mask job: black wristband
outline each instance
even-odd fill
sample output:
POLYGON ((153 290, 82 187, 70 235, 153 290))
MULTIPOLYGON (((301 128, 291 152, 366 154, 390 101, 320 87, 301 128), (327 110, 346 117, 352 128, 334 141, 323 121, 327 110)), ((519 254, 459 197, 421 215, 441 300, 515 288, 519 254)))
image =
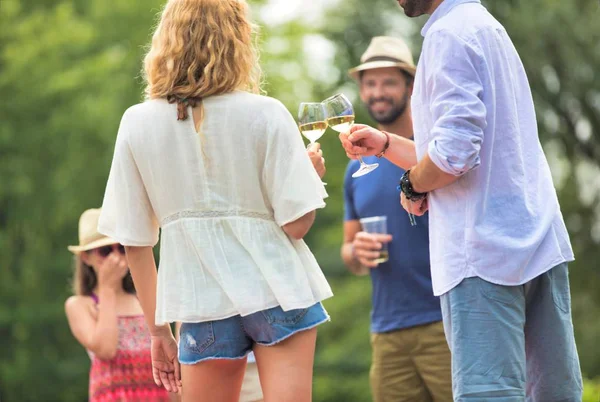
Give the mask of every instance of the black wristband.
POLYGON ((403 175, 400 180, 398 188, 405 196, 407 200, 413 201, 417 201, 422 199, 426 197, 428 193, 420 193, 413 190, 412 184, 410 181, 410 169, 408 169, 403 175))

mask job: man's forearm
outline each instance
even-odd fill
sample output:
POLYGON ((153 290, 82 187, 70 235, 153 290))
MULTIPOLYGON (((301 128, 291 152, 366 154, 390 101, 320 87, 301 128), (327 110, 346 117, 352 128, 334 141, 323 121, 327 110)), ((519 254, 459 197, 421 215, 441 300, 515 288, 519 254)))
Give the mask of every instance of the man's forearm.
POLYGON ((414 141, 392 134, 388 134, 390 141, 390 145, 384 156, 391 162, 403 169, 406 170, 417 164, 417 159, 414 141))
POLYGON ((429 192, 446 186, 454 182, 460 178, 460 176, 454 176, 443 171, 433 163, 433 162, 427 153, 424 158, 415 166, 411 168, 410 175, 410 180, 413 190, 420 193, 429 192))
POLYGON ((369 274, 369 268, 364 266, 355 258, 353 254, 352 243, 345 243, 342 247, 341 252, 341 256, 344 263, 349 271, 354 274, 359 276, 363 276, 369 274))

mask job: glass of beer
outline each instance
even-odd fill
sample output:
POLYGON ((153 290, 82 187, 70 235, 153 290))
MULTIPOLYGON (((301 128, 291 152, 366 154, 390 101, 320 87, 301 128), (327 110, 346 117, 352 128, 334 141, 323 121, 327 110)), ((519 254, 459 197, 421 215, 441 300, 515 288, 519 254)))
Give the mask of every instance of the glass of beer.
MULTIPOLYGON (((387 229, 387 216, 375 216, 371 217, 360 219, 363 231, 373 234, 388 234, 387 229)), ((382 243, 382 248, 379 257, 374 260, 376 263, 380 264, 388 261, 389 257, 388 243, 382 243)))

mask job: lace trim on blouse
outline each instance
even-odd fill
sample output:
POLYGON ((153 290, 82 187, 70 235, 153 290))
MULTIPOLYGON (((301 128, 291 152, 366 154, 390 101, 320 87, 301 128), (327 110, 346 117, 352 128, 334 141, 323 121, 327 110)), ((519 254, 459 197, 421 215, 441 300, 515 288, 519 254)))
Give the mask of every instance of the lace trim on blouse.
POLYGON ((236 210, 206 211, 197 211, 188 210, 182 211, 170 215, 164 218, 161 222, 161 227, 181 219, 190 218, 228 218, 239 217, 259 219, 274 221, 273 215, 267 213, 252 211, 236 210))

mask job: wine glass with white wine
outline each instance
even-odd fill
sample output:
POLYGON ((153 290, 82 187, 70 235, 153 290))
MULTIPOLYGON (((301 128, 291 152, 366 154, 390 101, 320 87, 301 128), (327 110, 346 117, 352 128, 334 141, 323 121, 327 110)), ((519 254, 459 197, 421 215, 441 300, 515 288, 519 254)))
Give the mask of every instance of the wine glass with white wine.
MULTIPOLYGON (((348 132, 355 119, 353 107, 350 101, 342 94, 337 94, 323 101, 327 118, 327 125, 337 132, 348 132)), ((360 162, 360 168, 352 174, 353 178, 359 177, 369 173, 377 168, 380 164, 376 163, 370 164, 365 163, 360 155, 357 156, 360 162)))
MULTIPOLYGON (((326 115, 324 105, 320 102, 304 102, 300 104, 298 116, 299 126, 300 131, 310 142, 306 149, 308 149, 323 135, 327 128, 326 115)), ((321 182, 325 185, 327 183, 321 182)))

